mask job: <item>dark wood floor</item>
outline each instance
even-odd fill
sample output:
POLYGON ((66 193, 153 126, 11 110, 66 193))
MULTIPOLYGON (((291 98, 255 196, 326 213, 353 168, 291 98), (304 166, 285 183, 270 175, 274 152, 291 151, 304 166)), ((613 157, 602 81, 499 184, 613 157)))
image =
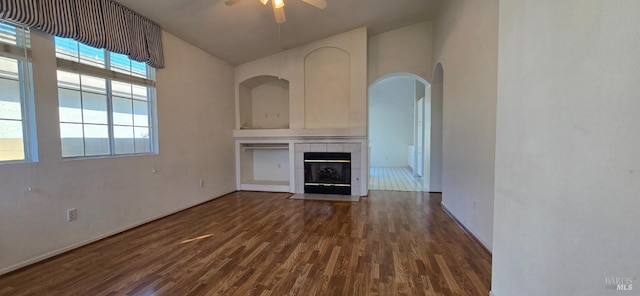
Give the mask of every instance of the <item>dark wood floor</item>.
POLYGON ((307 295, 488 295, 490 286, 491 257, 473 238, 457 225, 440 207, 438 197, 423 193, 374 191, 360 202, 318 202, 287 199, 288 194, 238 192, 61 255, 54 258, 0 277, 0 295, 307 295))

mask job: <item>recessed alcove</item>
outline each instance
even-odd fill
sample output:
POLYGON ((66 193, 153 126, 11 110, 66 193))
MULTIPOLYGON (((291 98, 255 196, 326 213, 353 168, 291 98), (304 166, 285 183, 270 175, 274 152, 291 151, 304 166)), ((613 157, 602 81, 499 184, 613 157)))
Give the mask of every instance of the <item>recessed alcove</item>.
POLYGON ((278 77, 265 75, 250 78, 239 84, 239 105, 240 129, 289 129, 290 125, 289 116, 289 81, 278 77))
POLYGON ((288 143, 266 143, 244 143, 239 145, 239 178, 241 190, 252 190, 282 192, 290 192, 290 155, 288 143))
POLYGON ((349 53, 342 49, 334 47, 321 47, 310 52, 304 59, 305 122, 305 128, 311 129, 324 128, 346 128, 350 127, 351 101, 351 57, 349 53))

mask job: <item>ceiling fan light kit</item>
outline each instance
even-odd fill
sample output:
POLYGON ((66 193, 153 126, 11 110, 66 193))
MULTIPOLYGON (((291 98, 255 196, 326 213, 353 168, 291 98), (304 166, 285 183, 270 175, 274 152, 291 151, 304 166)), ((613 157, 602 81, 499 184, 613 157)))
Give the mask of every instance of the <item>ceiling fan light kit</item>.
POLYGON ((281 8, 285 6, 284 0, 273 0, 273 4, 275 8, 281 8))
MULTIPOLYGON (((284 0, 272 0, 272 4, 276 23, 281 24, 286 22, 286 18, 284 10, 285 3, 284 0)), ((304 2, 317 8, 321 9, 325 9, 327 5, 326 0, 301 0, 304 2)), ((226 5, 231 6, 242 0, 226 0, 225 3, 226 5)), ((270 0, 258 0, 265 6, 270 0)))
POLYGON ((276 0, 272 0, 274 15, 276 23, 281 24, 285 22, 286 22, 286 18, 284 10, 284 1, 280 0, 281 4, 279 8, 278 5, 279 5, 276 0))

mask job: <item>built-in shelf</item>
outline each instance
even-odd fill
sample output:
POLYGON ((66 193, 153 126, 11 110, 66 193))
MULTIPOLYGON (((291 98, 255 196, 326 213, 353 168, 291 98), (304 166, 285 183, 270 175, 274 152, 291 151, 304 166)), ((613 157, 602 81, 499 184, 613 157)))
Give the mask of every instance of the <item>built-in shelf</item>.
POLYGON ((240 189, 244 191, 256 191, 277 192, 289 192, 290 190, 289 182, 272 181, 256 180, 251 180, 242 184, 240 189))
POLYGON ((254 185, 258 185, 275 186, 289 186, 289 181, 274 181, 256 180, 250 180, 247 182, 246 183, 254 185))
POLYGON ((244 145, 242 148, 243 151, 252 150, 279 150, 286 149, 281 146, 283 145, 244 145))
POLYGON ((290 192, 290 152, 288 143, 244 143, 239 145, 240 179, 240 190, 259 191, 286 192, 290 192))
POLYGON ((250 130, 281 129, 287 129, 290 127, 289 116, 289 83, 287 80, 272 76, 258 76, 246 80, 240 83, 238 87, 239 112, 240 124, 239 128, 250 130))

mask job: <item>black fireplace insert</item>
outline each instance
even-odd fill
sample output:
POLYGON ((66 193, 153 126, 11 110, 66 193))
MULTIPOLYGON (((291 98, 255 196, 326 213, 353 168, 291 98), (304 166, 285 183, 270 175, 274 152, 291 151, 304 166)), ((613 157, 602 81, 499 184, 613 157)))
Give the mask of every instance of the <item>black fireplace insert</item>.
POLYGON ((305 193, 313 193, 332 194, 351 195, 351 153, 325 152, 308 152, 304 154, 304 174, 305 182, 304 187, 305 193))

